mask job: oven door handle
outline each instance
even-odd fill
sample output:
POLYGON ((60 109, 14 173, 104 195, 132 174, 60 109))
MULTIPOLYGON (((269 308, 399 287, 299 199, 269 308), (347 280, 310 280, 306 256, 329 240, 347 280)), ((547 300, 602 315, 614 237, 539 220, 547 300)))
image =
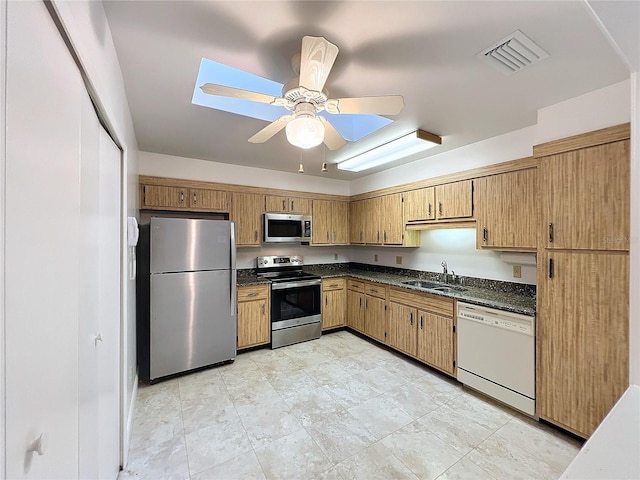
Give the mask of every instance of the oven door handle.
POLYGON ((301 287, 312 286, 320 286, 322 281, 315 279, 314 280, 300 281, 290 282, 276 283, 272 283, 271 290, 281 290, 301 287))

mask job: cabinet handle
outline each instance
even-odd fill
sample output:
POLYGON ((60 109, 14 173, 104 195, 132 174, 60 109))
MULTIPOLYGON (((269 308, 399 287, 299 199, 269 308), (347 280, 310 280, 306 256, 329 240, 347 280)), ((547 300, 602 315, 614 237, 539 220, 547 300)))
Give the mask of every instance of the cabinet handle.
POLYGON ((550 279, 553 278, 554 274, 554 262, 552 258, 550 258, 549 261, 548 276, 550 279))
POLYGON ((368 309, 368 299, 366 299, 365 302, 365 309, 368 309))
POLYGON ((254 297, 258 296, 258 292, 251 292, 247 294, 247 297, 254 297))
POLYGON ((184 202, 184 191, 181 191, 180 194, 180 203, 183 204, 184 202))
POLYGON ((488 239, 488 231, 487 227, 484 227, 483 230, 483 242, 485 242, 486 243, 488 239))
POLYGON ((94 338, 94 344, 96 348, 98 343, 103 341, 103 337, 102 337, 101 333, 98 333, 94 338))
POLYGON ((420 329, 423 329, 423 317, 421 314, 420 319, 420 329))
POLYGON ((439 207, 438 208, 439 212, 439 216, 442 216, 443 212, 443 209, 442 202, 438 202, 439 207))
POLYGON ((383 243, 386 243, 387 241, 387 236, 386 231, 385 229, 383 236, 383 243))
POLYGON ((291 202, 291 210, 292 212, 295 211, 294 205, 294 201, 292 199, 291 202))
POLYGON ((430 202, 428 205, 428 217, 431 217, 432 215, 432 205, 430 202))
POLYGON ((30 444, 27 449, 27 452, 34 452, 41 456, 45 453, 46 448, 47 444, 47 433, 41 433, 41 435, 30 444))
POLYGON ((337 234, 335 230, 333 233, 333 241, 336 242, 337 236, 337 234))
POLYGON ((328 304, 328 297, 329 296, 325 295, 325 306, 329 305, 328 304))
POLYGON ((329 240, 329 235, 330 235, 328 231, 326 233, 326 239, 328 243, 329 240))
POLYGON ((258 231, 256 230, 254 230, 254 241, 256 241, 257 243, 258 237, 258 231))
POLYGON ((193 204, 196 205, 197 205, 197 194, 195 191, 193 194, 193 204))
POLYGON ((263 303, 261 307, 262 309, 262 315, 264 316, 266 312, 265 311, 265 303, 263 303))
POLYGON ((286 200, 283 200, 282 203, 282 209, 283 211, 286 210, 286 200))
POLYGON ((410 316, 410 324, 412 327, 413 323, 413 314, 411 311, 410 316))
POLYGON ((362 306, 362 298, 359 298, 359 304, 361 308, 362 306))
POLYGON ((380 238, 379 231, 377 231, 377 243, 381 242, 380 241, 380 238))
POLYGON ((553 243, 554 239, 554 224, 550 222, 548 225, 548 229, 549 243, 553 243))

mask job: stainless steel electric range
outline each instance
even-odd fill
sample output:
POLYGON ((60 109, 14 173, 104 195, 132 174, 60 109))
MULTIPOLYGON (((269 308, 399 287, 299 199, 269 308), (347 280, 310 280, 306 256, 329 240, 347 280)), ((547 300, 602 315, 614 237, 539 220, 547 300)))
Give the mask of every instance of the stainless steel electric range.
POLYGON ((321 277, 303 271, 303 256, 266 256, 257 258, 257 275, 271 281, 271 311, 272 349, 321 337, 321 277))

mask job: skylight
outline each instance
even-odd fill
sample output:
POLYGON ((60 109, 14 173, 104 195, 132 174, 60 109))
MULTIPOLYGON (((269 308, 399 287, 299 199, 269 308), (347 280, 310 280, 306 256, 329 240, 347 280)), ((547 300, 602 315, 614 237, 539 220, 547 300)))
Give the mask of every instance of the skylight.
MULTIPOLYGON (((286 114, 290 113, 286 108, 252 101, 205 94, 199 87, 206 83, 211 83, 253 91, 278 97, 282 95, 283 84, 204 58, 202 58, 191 103, 198 105, 271 122, 286 114)), ((349 141, 356 141, 373 132, 393 122, 382 116, 367 114, 349 114, 335 115, 324 111, 319 114, 326 117, 344 138, 349 141)))

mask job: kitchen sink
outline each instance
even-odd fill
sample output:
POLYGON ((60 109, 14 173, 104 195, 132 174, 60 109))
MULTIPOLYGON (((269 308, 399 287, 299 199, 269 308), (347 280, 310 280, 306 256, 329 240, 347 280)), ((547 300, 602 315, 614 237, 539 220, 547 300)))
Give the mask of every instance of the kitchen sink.
POLYGON ((411 280, 409 281, 402 282, 403 284, 417 287, 429 290, 433 290, 438 291, 445 293, 453 293, 466 291, 466 289, 462 287, 456 286, 451 286, 443 285, 438 283, 420 280, 411 280))

